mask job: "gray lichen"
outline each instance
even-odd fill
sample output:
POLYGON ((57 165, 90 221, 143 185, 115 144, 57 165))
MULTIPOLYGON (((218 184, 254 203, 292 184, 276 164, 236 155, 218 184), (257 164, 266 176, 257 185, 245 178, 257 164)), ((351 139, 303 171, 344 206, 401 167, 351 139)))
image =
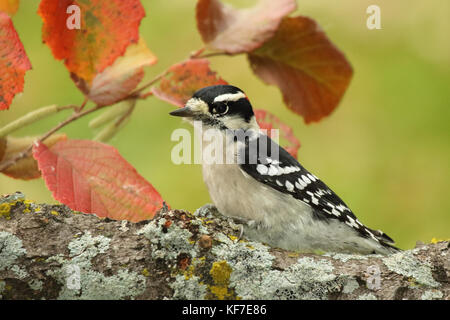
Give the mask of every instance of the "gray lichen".
POLYGON ((16 260, 20 258, 26 254, 26 250, 23 247, 22 240, 18 238, 14 235, 8 232, 4 231, 0 231, 0 271, 7 270, 13 271, 20 280, 28 276, 27 271, 23 268, 16 264, 15 265, 16 260))
POLYGON ((212 218, 214 210, 215 211, 217 211, 216 207, 212 204, 207 204, 197 209, 194 213, 195 216, 200 217, 212 218))
POLYGON ((209 234, 208 228, 204 226, 201 220, 192 220, 190 221, 191 225, 197 226, 200 234, 209 234))
POLYGON ((323 259, 315 260, 309 257, 299 258, 296 264, 292 265, 283 272, 275 271, 271 271, 271 277, 266 280, 268 286, 270 282, 272 287, 277 287, 273 294, 272 298, 279 299, 301 299, 316 300, 327 299, 330 293, 340 291, 345 281, 344 277, 339 277, 333 274, 333 265, 327 260, 323 259))
POLYGON ((189 240, 192 236, 191 232, 178 226, 172 222, 169 226, 165 226, 167 220, 164 218, 152 221, 141 229, 137 231, 137 235, 143 235, 150 240, 152 251, 152 257, 173 260, 177 258, 180 253, 187 253, 192 257, 196 257, 195 243, 191 243, 189 240))
POLYGON ((417 259, 414 254, 414 250, 396 253, 390 256, 384 257, 382 260, 389 270, 398 274, 405 276, 414 278, 417 283, 428 286, 433 287, 437 287, 441 285, 433 279, 431 270, 430 265, 422 262, 417 259))
POLYGON ((322 259, 317 261, 309 257, 300 258, 296 263, 290 266, 284 271, 274 270, 272 268, 274 257, 269 251, 269 247, 256 242, 234 242, 226 237, 221 237, 222 245, 213 248, 213 252, 216 256, 226 260, 233 270, 230 279, 230 288, 233 288, 238 296, 243 299, 326 299, 331 292, 339 291, 345 281, 333 274, 333 266, 329 261, 322 259))
POLYGON ((368 294, 363 294, 359 296, 358 296, 357 300, 378 300, 376 296, 371 293, 366 293, 368 294))
POLYGON ((351 278, 347 280, 347 281, 344 285, 342 292, 348 294, 354 293, 353 292, 353 291, 359 288, 359 284, 355 279, 351 278))
POLYGON ((22 240, 18 238, 14 235, 8 232, 0 231, 0 246, 2 249, 0 252, 0 271, 4 270, 9 269, 13 266, 15 261, 20 257, 26 254, 26 250, 24 249, 22 244, 22 240))
POLYGON ((421 300, 427 300, 440 299, 443 297, 443 293, 441 291, 437 290, 428 290, 424 292, 421 297, 421 300))
POLYGON ((110 239, 104 236, 100 236, 92 237, 90 233, 91 232, 87 232, 79 238, 71 241, 68 246, 69 251, 69 255, 72 259, 72 263, 77 263, 90 264, 90 260, 97 255, 105 252, 109 247, 110 239))
POLYGON ((195 300, 204 299, 207 293, 207 289, 206 285, 202 284, 198 276, 193 276, 188 278, 183 275, 177 275, 174 282, 172 282, 169 286, 174 290, 173 299, 180 299, 195 300))
POLYGON ((39 291, 42 290, 43 286, 43 282, 37 279, 33 279, 29 281, 28 284, 31 289, 35 291, 39 291))
POLYGON ((142 293, 145 289, 145 277, 136 273, 125 270, 119 270, 116 275, 108 276, 92 269, 92 259, 101 254, 106 252, 109 248, 110 239, 103 236, 92 237, 88 231, 81 237, 70 242, 68 246, 69 252, 69 259, 65 259, 62 255, 55 256, 47 259, 47 262, 55 261, 61 264, 61 267, 47 271, 47 275, 55 278, 62 286, 58 299, 121 299, 128 297, 132 298, 142 293))
POLYGON ((21 201, 25 200, 25 196, 24 194, 20 192, 16 192, 16 193, 1 197, 0 198, 0 204, 5 203, 12 203, 17 201, 21 201))

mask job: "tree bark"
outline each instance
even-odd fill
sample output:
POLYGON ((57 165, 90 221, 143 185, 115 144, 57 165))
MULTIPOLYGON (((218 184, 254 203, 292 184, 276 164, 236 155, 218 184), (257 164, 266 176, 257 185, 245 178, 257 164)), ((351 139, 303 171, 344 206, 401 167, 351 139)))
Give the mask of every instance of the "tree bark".
POLYGON ((289 252, 244 239, 238 239, 240 227, 220 215, 213 206, 207 205, 192 213, 180 210, 161 210, 153 220, 134 223, 101 219, 96 216, 75 212, 62 205, 38 204, 25 200, 21 193, 0 197, 0 298, 7 299, 375 299, 450 299, 450 242, 429 244, 389 256, 373 255, 369 256, 328 253, 323 255, 289 252))

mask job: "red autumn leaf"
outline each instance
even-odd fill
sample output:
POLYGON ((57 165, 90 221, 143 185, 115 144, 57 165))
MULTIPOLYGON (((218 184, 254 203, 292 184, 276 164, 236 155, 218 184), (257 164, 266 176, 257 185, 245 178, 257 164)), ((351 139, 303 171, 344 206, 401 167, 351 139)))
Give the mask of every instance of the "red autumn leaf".
POLYGON ((205 59, 193 59, 171 66, 168 70, 168 74, 162 78, 158 87, 153 87, 152 91, 155 96, 174 105, 181 107, 185 104, 188 99, 191 98, 195 91, 207 86, 222 84, 226 84, 228 83, 216 75, 216 73, 209 68, 209 61, 205 59))
POLYGON ((19 5, 20 0, 0 0, 0 11, 6 12, 7 13, 11 15, 13 15, 17 12, 19 5))
POLYGON ((273 36, 279 25, 282 18, 296 9, 296 4, 295 0, 261 0, 252 8, 237 10, 230 6, 225 4, 218 0, 199 0, 196 9, 197 26, 204 42, 211 48, 233 54, 251 51, 262 45, 266 41, 273 36))
POLYGON ((24 77, 27 70, 31 69, 31 64, 26 54, 23 46, 9 16, 5 12, 0 12, 0 110, 8 109, 13 99, 16 94, 23 91, 24 81, 24 77))
POLYGON ((140 39, 138 43, 129 45, 124 55, 116 59, 112 65, 108 67, 94 78, 91 85, 87 85, 83 80, 79 79, 72 75, 77 86, 94 102, 99 105, 107 105, 112 104, 126 97, 140 82, 145 74, 143 68, 154 64, 157 60, 156 56, 148 49, 143 39, 140 39))
POLYGON ((256 75, 269 84, 277 85, 282 92, 284 101, 290 109, 304 117, 306 123, 313 121, 318 121, 323 117, 329 115, 337 106, 348 86, 352 75, 352 70, 351 66, 345 57, 330 41, 314 20, 306 17, 299 16, 297 17, 283 19, 275 36, 268 41, 261 47, 252 52, 248 55, 251 66, 256 75))
POLYGON ((36 144, 33 149, 33 155, 38 162, 39 168, 48 187, 55 199, 75 210, 87 213, 93 213, 101 217, 107 217, 117 220, 127 220, 135 222, 152 218, 157 211, 162 207, 163 201, 161 197, 151 184, 144 179, 118 152, 115 148, 101 143, 87 140, 69 140, 55 144, 49 149, 43 144, 36 144))
POLYGON ((126 49, 130 43, 137 43, 139 36, 138 30, 141 19, 146 15, 139 0, 111 0, 107 1, 99 0, 82 1, 78 0, 42 0, 37 11, 43 20, 43 41, 48 44, 56 58, 64 61, 66 66, 70 72, 90 85, 93 78, 111 64, 120 56, 124 54, 126 49), (76 24, 77 7, 79 8, 81 28, 68 28, 68 25, 76 24))
MULTIPOLYGON (((27 137, 15 138, 9 136, 5 138, 0 138, 0 167, 4 164, 9 162, 19 154, 27 150, 32 143, 38 138, 36 137, 27 137), (4 157, 1 156, 2 140, 4 140, 4 157)), ((15 163, 0 172, 14 179, 29 180, 36 179, 41 176, 36 160, 30 155, 19 160, 15 163)), ((66 134, 55 134, 44 141, 46 147, 50 147, 59 141, 66 140, 66 134)))
POLYGON ((267 135, 271 138, 271 129, 278 129, 280 133, 281 138, 287 142, 286 144, 279 143, 295 158, 297 158, 298 149, 300 148, 300 143, 294 134, 292 129, 287 125, 283 123, 275 116, 266 110, 259 109, 254 111, 255 117, 261 129, 267 130, 267 135))

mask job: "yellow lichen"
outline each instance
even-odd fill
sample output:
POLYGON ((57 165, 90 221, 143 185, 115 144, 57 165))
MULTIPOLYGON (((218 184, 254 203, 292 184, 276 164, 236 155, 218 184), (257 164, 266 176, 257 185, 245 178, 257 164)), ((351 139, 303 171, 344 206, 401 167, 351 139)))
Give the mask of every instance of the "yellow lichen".
POLYGON ((433 237, 431 240, 431 243, 434 244, 438 243, 439 242, 450 241, 450 238, 446 239, 438 239, 433 237))
POLYGON ((144 275, 145 277, 149 277, 150 274, 147 268, 145 268, 141 271, 142 275, 144 275))
POLYGON ((4 203, 0 204, 0 217, 3 217, 8 220, 11 219, 10 213, 11 207, 12 206, 8 203, 4 203))
POLYGON ((30 213, 32 212, 30 208, 33 203, 34 205, 34 201, 28 200, 24 200, 23 203, 24 203, 26 207, 23 211, 23 213, 30 213))
POLYGON ((412 288, 418 287, 418 283, 416 281, 413 277, 408 277, 407 282, 408 280, 409 287, 412 288))
POLYGON ((24 203, 26 207, 23 211, 23 213, 29 213, 31 212, 30 207, 32 203, 33 205, 33 201, 28 200, 24 200, 23 203, 24 203))
POLYGON ((232 270, 231 268, 225 260, 222 261, 214 262, 212 267, 210 271, 210 273, 216 285, 225 285, 228 283, 232 270))
POLYGON ((235 294, 234 290, 229 288, 229 280, 232 272, 232 268, 228 264, 226 261, 219 261, 213 263, 210 273, 214 283, 213 285, 208 286, 209 290, 213 297, 209 297, 214 299, 214 298, 222 300, 227 299, 239 299, 235 294))
POLYGON ((35 213, 43 213, 42 207, 38 206, 36 206, 35 211, 35 213))
POLYGON ((193 264, 190 265, 190 266, 185 269, 183 273, 185 278, 185 280, 189 280, 195 273, 195 268, 193 264))
POLYGON ((56 211, 54 210, 53 209, 50 213, 55 216, 58 216, 60 214, 56 211))
POLYGON ((228 235, 229 238, 233 241, 237 240, 239 238, 237 237, 232 235, 228 235))

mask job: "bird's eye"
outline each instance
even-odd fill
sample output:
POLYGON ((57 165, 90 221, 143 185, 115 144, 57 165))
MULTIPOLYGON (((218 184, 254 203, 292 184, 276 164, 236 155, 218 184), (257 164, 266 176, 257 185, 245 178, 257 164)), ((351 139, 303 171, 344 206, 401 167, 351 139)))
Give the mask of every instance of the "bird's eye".
POLYGON ((217 104, 213 107, 212 112, 215 114, 226 114, 228 112, 229 108, 227 104, 222 102, 222 103, 217 104))

